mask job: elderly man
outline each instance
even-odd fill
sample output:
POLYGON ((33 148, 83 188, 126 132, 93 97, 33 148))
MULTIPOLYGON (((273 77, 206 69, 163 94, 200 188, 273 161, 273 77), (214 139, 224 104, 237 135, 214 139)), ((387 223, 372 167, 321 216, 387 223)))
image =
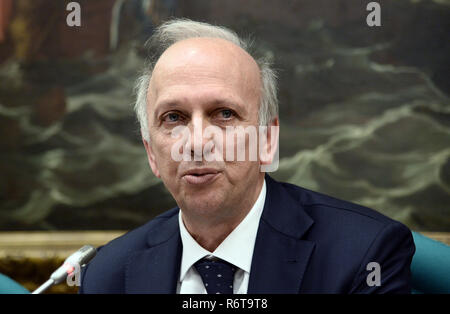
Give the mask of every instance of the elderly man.
POLYGON ((410 293, 410 263, 415 250, 411 233, 405 226, 370 209, 289 184, 277 182, 265 173, 264 168, 275 163, 278 140, 278 114, 275 76, 268 63, 261 59, 252 57, 251 47, 226 28, 187 20, 172 20, 160 26, 149 41, 153 54, 145 73, 138 81, 136 110, 149 163, 154 175, 160 178, 179 206, 100 248, 96 257, 83 272, 80 293, 236 293, 410 293), (258 132, 258 153, 256 158, 249 158, 254 137, 245 132, 243 141, 233 141, 240 135, 235 132, 229 137, 224 134, 230 130, 258 128, 265 125, 267 132, 258 132), (240 150, 239 143, 246 149, 245 158, 226 158, 240 150), (211 126, 214 131, 208 136, 204 135, 211 126))

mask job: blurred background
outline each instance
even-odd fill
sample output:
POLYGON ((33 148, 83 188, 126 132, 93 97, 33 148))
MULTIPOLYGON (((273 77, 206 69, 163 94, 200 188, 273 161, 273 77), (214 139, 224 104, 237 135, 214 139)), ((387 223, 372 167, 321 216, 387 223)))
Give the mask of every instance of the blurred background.
POLYGON ((70 239, 89 240, 79 235, 96 234, 98 244, 118 234, 116 230, 125 231, 143 224, 151 218, 176 205, 160 181, 151 173, 132 108, 134 83, 148 55, 143 45, 156 26, 170 17, 184 17, 229 27, 242 36, 254 38, 258 49, 271 59, 279 75, 281 133, 279 170, 271 174, 274 178, 370 207, 405 224, 413 230, 428 232, 450 232, 450 0, 403 0, 377 1, 381 7, 381 27, 369 27, 366 22, 368 1, 354 0, 184 0, 80 0, 81 26, 69 27, 66 22, 68 1, 38 0, 0 0, 0 231, 0 271, 20 278, 33 277, 36 282, 47 279, 36 274, 36 263, 51 269, 61 261, 42 258, 42 249, 31 263, 24 263, 22 259, 29 258, 19 246, 34 239, 44 248, 51 241, 59 243, 47 248, 47 257, 70 239))

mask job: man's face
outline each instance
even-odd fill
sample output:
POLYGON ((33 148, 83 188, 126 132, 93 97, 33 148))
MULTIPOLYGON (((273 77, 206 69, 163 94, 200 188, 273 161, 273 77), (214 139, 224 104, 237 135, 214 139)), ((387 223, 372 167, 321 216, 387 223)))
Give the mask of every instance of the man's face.
MULTIPOLYGON (((259 171, 259 160, 227 161, 224 152, 223 161, 205 161, 204 156, 196 156, 194 152, 202 152, 206 142, 219 144, 219 137, 205 137, 195 133, 213 125, 223 132, 223 141, 226 141, 225 131, 227 127, 246 126, 257 127, 261 86, 258 66, 250 56, 240 48, 224 40, 207 38, 196 38, 178 42, 166 50, 155 66, 148 90, 147 107, 150 142, 144 141, 152 171, 156 176, 160 177, 181 208, 192 217, 220 220, 230 215, 236 215, 236 211, 243 210, 247 201, 254 202, 261 186, 264 174, 259 171), (178 126, 185 126, 190 132, 189 142, 176 149, 193 157, 188 161, 176 161, 173 157, 173 148, 181 139, 172 136, 172 131, 178 126), (201 161, 195 161, 194 157, 200 157, 201 161), (194 143, 200 149, 195 151, 194 143)), ((248 152, 248 136, 246 146, 248 152)))

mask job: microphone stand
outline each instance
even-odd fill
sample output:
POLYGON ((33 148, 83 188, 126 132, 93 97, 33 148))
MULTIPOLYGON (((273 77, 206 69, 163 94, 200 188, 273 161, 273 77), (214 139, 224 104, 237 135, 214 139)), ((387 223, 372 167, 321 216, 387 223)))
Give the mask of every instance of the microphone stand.
POLYGON ((31 293, 34 294, 40 294, 44 292, 49 288, 55 283, 53 279, 48 279, 47 281, 40 286, 35 290, 31 293))

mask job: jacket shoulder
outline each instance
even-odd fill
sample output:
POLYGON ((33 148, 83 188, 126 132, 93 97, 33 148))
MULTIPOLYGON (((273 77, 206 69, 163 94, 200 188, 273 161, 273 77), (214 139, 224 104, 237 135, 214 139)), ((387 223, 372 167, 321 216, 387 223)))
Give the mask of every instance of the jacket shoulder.
POLYGON ((143 250, 148 247, 148 239, 149 235, 152 231, 157 229, 169 219, 178 214, 179 208, 173 208, 156 217, 138 228, 134 229, 98 248, 97 253, 93 260, 82 270, 80 293, 123 293, 125 270, 129 257, 135 252, 143 250))
POLYGON ((388 224, 396 224, 400 222, 394 220, 378 211, 362 205, 340 199, 335 197, 311 190, 289 183, 281 183, 291 196, 301 203, 302 207, 310 214, 314 216, 319 212, 326 211, 327 214, 346 216, 350 216, 351 218, 363 221, 369 221, 382 227, 388 224))
POLYGON ((369 293, 376 292, 395 292, 408 293, 410 276, 408 270, 415 249, 410 229, 402 223, 390 218, 375 210, 370 208, 287 183, 280 183, 301 208, 311 217, 314 222, 304 239, 315 243, 314 254, 309 265, 309 271, 304 280, 303 291, 314 292, 344 293, 355 292, 369 293), (367 273, 366 267, 371 262, 378 262, 383 270, 383 275, 391 272, 392 276, 383 277, 382 290, 377 287, 368 287, 365 280, 367 273), (321 274, 319 278, 326 278, 323 282, 313 275, 321 274), (328 261, 325 265, 323 261, 328 261))

